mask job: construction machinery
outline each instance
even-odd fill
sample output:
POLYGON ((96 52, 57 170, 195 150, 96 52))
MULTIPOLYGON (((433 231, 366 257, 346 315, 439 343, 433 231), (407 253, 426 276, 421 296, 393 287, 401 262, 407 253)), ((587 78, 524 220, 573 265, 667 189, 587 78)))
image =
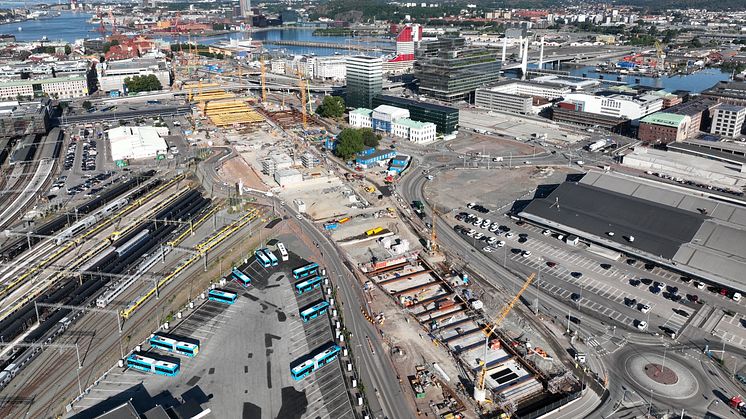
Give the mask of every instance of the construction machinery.
POLYGON ((260 60, 261 80, 261 93, 262 103, 266 103, 267 99, 266 78, 266 67, 263 56, 260 56, 260 60))
POLYGON ((522 287, 514 297, 501 311, 496 317, 490 326, 488 323, 483 329, 485 336, 485 345, 484 358, 480 361, 481 369, 474 390, 474 398, 478 403, 491 402, 486 396, 485 381, 487 369, 486 360, 487 356, 487 352, 491 337, 493 333, 502 323, 515 305, 519 300, 521 295, 526 291, 537 275, 533 272, 526 280, 522 287))

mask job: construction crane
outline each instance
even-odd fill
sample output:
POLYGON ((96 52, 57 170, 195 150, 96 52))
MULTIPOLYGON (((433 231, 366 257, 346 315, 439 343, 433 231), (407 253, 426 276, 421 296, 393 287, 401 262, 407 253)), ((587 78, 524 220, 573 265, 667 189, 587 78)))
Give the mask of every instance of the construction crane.
POLYGON ((303 72, 302 74, 301 70, 299 65, 296 70, 297 73, 299 86, 301 103, 302 122, 304 130, 307 126, 307 115, 306 104, 307 98, 306 94, 305 81, 303 77, 303 72))
POLYGON ((119 33, 117 28, 116 26, 116 22, 114 18, 112 9, 110 6, 108 13, 110 21, 111 27, 111 32, 112 36, 116 35, 119 33))
POLYGON ((261 93, 262 103, 266 103, 267 99, 266 78, 266 68, 263 56, 260 56, 260 60, 261 78, 261 93))
POLYGON ((482 329, 485 334, 485 350, 483 359, 480 361, 481 369, 474 391, 474 399, 479 403, 490 401, 486 397, 486 391, 484 386, 487 369, 486 362, 489 339, 498 326, 499 327, 504 320, 511 311, 515 304, 519 301, 520 297, 532 283, 536 276, 533 272, 526 280, 522 287, 514 297, 502 310, 496 317, 492 324, 493 325, 487 325, 482 329))
POLYGON ((665 69, 664 68, 664 62, 666 55, 660 43, 661 42, 656 41, 655 44, 657 61, 656 64, 656 69, 661 70, 665 69))

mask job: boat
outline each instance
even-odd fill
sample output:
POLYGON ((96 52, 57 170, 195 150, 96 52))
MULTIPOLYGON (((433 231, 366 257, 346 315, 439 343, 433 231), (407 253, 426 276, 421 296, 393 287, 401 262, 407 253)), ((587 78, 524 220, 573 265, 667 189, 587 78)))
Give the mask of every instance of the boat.
POLYGON ((22 27, 18 27, 18 30, 19 32, 22 31, 22 27))

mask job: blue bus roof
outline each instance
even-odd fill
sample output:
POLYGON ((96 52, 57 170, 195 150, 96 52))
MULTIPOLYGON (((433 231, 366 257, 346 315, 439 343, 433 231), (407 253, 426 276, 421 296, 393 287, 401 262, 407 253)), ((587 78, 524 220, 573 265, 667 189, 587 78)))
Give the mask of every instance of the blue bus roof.
POLYGON ((329 306, 329 303, 325 301, 321 301, 323 302, 318 303, 311 307, 305 310, 304 310, 300 313, 301 315, 308 314, 309 314, 316 310, 320 310, 321 309, 329 306))

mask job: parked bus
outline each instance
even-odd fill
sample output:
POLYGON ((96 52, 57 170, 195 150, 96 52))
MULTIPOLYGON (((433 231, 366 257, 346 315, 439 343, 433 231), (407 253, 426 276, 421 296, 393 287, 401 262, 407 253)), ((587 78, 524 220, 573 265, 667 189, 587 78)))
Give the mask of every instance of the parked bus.
POLYGON ((307 322, 317 317, 326 313, 330 304, 326 301, 323 300, 309 308, 300 312, 300 315, 303 321, 303 322, 307 322))
POLYGON ((299 268, 294 269, 292 272, 294 279, 297 280, 303 279, 308 277, 317 276, 319 267, 317 263, 311 263, 306 265, 299 268))
POLYGON ((278 264, 278 260, 274 253, 269 250, 268 248, 265 248, 261 249, 264 253, 269 259, 271 263, 271 266, 277 266, 278 264))
POLYGON ((299 296, 304 293, 320 287, 323 277, 315 276, 315 277, 296 283, 295 286, 297 292, 299 296))
POLYGON ((227 304, 234 304, 237 298, 237 294, 226 290, 217 289, 213 289, 208 292, 208 299, 214 301, 227 304))
POLYGON ((257 249, 255 252, 255 256, 257 260, 261 265, 265 268, 271 267, 272 264, 270 259, 267 256, 262 250, 263 249, 257 249))
POLYGON ((153 348, 188 356, 193 358, 199 351, 199 341, 193 339, 189 339, 163 333, 157 332, 150 336, 149 343, 153 348), (187 342, 186 340, 190 340, 192 342, 187 342))
POLYGON ((250 277, 237 268, 235 267, 234 267, 231 272, 236 281, 238 282, 245 287, 246 287, 250 286, 252 281, 250 277))
POLYGON ((179 373, 180 367, 179 362, 172 362, 157 358, 154 354, 146 353, 134 352, 126 358, 126 367, 146 372, 154 373, 160 375, 171 376, 175 376, 179 373))
POLYGON ((289 259, 289 255, 286 248, 283 243, 279 242, 277 245, 278 251, 280 252, 282 261, 288 261, 289 259))
POLYGON ((291 369, 291 375, 294 380, 300 380, 304 378, 320 368, 336 359, 341 349, 338 345, 332 343, 322 352, 312 358, 310 358, 297 366, 291 369))

